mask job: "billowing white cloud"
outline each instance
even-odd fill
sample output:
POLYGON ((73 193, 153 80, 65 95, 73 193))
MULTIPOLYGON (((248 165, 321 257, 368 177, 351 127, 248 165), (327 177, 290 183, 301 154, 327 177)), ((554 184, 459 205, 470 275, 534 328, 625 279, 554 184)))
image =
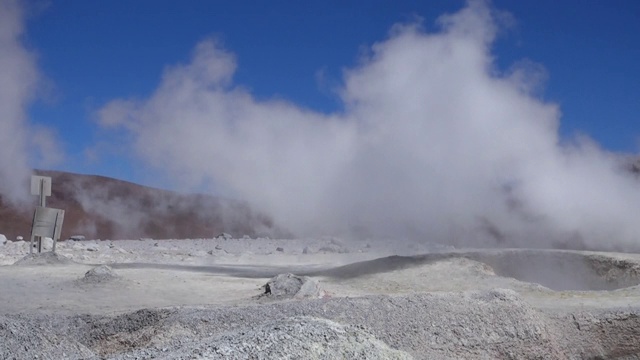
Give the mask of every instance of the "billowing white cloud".
POLYGON ((159 88, 146 100, 114 100, 98 112, 103 126, 127 130, 132 148, 141 161, 166 172, 181 184, 211 186, 212 191, 245 199, 300 235, 335 234, 343 235, 407 237, 465 245, 550 246, 565 244, 604 248, 636 247, 640 238, 640 184, 620 171, 616 158, 585 139, 566 145, 560 144, 557 131, 560 111, 554 104, 545 103, 535 95, 540 72, 529 61, 518 64, 505 75, 495 69, 490 48, 499 28, 495 13, 484 1, 471 1, 462 11, 439 18, 440 31, 428 34, 417 24, 396 25, 387 39, 371 46, 371 55, 356 67, 345 71, 341 96, 346 110, 332 114, 314 112, 280 100, 257 101, 246 89, 234 85, 232 79, 236 64, 234 56, 214 41, 205 41, 197 45, 190 63, 167 68, 159 88))

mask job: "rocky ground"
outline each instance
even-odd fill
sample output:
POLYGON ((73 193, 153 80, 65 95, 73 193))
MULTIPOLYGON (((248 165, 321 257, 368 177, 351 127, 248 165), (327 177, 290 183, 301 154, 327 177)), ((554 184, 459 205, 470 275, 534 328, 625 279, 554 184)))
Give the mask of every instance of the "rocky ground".
POLYGON ((575 251, 454 249, 430 244, 395 241, 353 242, 332 238, 285 240, 220 237, 213 239, 175 240, 67 241, 57 243, 57 252, 29 256, 29 246, 26 242, 0 241, 0 252, 0 359, 439 359, 484 358, 527 359, 640 358, 640 255, 575 251))

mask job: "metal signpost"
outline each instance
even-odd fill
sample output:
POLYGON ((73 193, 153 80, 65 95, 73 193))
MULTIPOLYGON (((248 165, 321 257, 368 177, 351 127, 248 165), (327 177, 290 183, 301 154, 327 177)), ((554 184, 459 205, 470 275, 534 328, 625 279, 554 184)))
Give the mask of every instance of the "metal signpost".
POLYGON ((40 196, 39 205, 35 210, 32 225, 31 236, 30 253, 33 253, 33 244, 36 237, 38 253, 42 252, 42 239, 49 236, 53 241, 53 246, 52 251, 55 252, 56 248, 56 243, 60 236, 62 225, 64 218, 64 210, 50 208, 46 208, 46 197, 51 195, 51 177, 37 176, 33 175, 31 179, 31 191, 32 195, 40 196))
POLYGON ((51 196, 51 177, 39 176, 35 175, 31 177, 31 194, 33 195, 40 196, 39 206, 44 207, 46 206, 46 196, 51 196))

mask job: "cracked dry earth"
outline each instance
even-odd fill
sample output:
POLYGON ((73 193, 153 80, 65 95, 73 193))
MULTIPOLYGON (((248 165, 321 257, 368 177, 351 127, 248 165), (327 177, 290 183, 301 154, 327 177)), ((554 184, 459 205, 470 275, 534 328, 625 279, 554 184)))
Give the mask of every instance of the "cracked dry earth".
MULTIPOLYGON (((494 250, 454 249, 418 243, 402 248, 392 242, 349 243, 333 238, 285 240, 222 239, 59 242, 57 252, 28 256, 28 244, 13 241, 0 246, 0 359, 475 359, 640 359, 640 255, 576 251, 513 249, 494 250), (287 272, 313 282, 313 290, 295 295, 287 289, 282 297, 264 293, 266 283, 287 272)), ((290 275, 277 278, 295 279, 290 275)))

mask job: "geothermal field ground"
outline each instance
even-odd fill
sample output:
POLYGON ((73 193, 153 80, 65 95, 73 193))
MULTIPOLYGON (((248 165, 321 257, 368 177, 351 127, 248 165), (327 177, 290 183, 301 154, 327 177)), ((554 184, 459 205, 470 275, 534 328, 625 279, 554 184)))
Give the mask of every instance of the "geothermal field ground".
POLYGON ((430 244, 387 241, 349 241, 333 238, 283 240, 220 237, 212 239, 173 240, 63 241, 57 243, 57 251, 29 255, 29 243, 7 241, 0 248, 0 359, 425 359, 496 358, 528 359, 639 358, 640 350, 640 255, 562 250, 504 249, 457 249, 430 244))

